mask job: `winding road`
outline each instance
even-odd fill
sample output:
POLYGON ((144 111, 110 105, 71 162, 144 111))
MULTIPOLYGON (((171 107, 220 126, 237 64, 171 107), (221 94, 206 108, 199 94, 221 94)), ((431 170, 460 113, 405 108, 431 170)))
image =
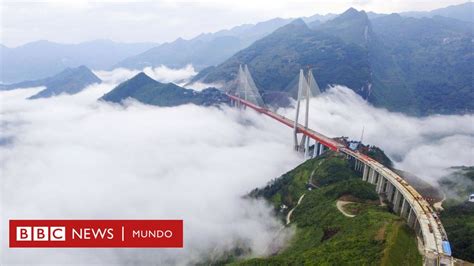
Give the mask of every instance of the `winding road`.
POLYGON ((300 204, 305 195, 304 193, 299 199, 296 206, 289 211, 286 218, 286 223, 287 225, 291 223, 291 219, 290 221, 292 213, 296 207, 300 204))

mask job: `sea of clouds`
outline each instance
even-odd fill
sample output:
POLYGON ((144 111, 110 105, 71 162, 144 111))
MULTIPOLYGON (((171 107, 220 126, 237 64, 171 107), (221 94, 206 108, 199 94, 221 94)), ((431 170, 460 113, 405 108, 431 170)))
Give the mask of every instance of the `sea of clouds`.
MULTIPOLYGON (((98 75, 105 81, 101 84, 92 85, 78 95, 64 95, 48 99, 24 100, 42 88, 15 90, 0 93, 2 141, 0 148, 2 225, 0 235, 2 245, 1 264, 19 263, 26 264, 36 263, 59 264, 74 262, 79 264, 92 263, 185 264, 198 262, 204 258, 217 258, 237 245, 251 249, 251 254, 258 256, 269 254, 285 243, 291 234, 291 230, 282 230, 282 223, 272 215, 272 208, 262 201, 243 199, 245 194, 297 165, 301 159, 291 151, 291 144, 286 140, 291 131, 251 111, 242 112, 231 108, 207 108, 190 105, 168 108, 149 106, 130 100, 124 106, 95 101, 119 83, 137 73, 122 69, 98 75), (88 219, 184 219, 185 248, 173 250, 114 249, 7 249, 7 220, 12 219, 59 219, 65 218, 88 219)), ((180 73, 155 72, 158 80, 182 78, 180 73)))
MULTIPOLYGON (((188 264, 219 256, 237 246, 250 248, 253 256, 267 255, 285 244, 292 234, 292 229, 282 230, 282 223, 272 215, 271 207, 262 201, 243 199, 245 194, 298 165, 303 159, 293 152, 292 131, 269 118, 248 110, 243 111, 226 107, 208 108, 189 105, 167 108, 146 105, 130 100, 121 105, 95 101, 119 83, 137 74, 137 70, 117 69, 109 72, 101 71, 94 72, 105 82, 91 86, 77 95, 64 95, 48 99, 24 100, 42 88, 34 88, 0 92, 0 120, 1 250, 1 264, 64 263, 131 264, 188 264), (14 218, 55 219, 184 219, 185 249, 7 249, 7 221, 14 218)), ((448 167, 458 165, 473 165, 474 133, 472 115, 415 118, 373 107, 347 88, 336 86, 317 98, 312 99, 310 109, 310 126, 330 136, 347 136, 358 140, 365 126, 364 142, 380 146, 396 162, 395 166, 413 173, 431 182, 442 176, 448 167)), ((195 73, 191 66, 178 70, 161 67, 143 71, 159 81, 182 83, 195 73)), ((277 110, 292 118, 295 110, 289 108, 277 110)))
MULTIPOLYGON (((178 85, 182 86, 188 83, 189 79, 197 74, 197 73, 192 65, 188 65, 180 69, 176 69, 170 68, 164 65, 156 67, 146 67, 142 70, 119 68, 109 71, 98 70, 94 72, 97 76, 105 82, 115 84, 122 82, 128 79, 141 72, 145 73, 145 74, 154 79, 163 83, 167 83, 172 82, 178 85)), ((207 84, 200 83, 192 89, 199 90, 208 87, 207 84)))

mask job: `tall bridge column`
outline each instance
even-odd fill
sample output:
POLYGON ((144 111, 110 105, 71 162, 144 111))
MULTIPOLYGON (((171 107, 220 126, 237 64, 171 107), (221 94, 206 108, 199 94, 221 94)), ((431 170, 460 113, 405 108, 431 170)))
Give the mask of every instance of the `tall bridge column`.
POLYGON ((307 137, 303 140, 305 141, 304 146, 304 155, 305 159, 306 159, 310 158, 309 151, 309 145, 310 139, 311 138, 307 137))
POLYGON ((393 209, 395 213, 398 213, 400 208, 400 204, 399 203, 401 195, 401 194, 396 188, 395 190, 395 195, 394 199, 392 203, 393 203, 393 209))
POLYGON ((381 193, 385 193, 385 195, 389 187, 390 182, 384 177, 384 185, 383 183, 381 193))
POLYGON ((362 180, 365 181, 367 181, 368 174, 370 167, 365 164, 364 165, 362 180))
POLYGON ((423 235, 422 228, 419 221, 416 218, 415 221, 414 226, 413 228, 417 236, 418 236, 422 239, 424 239, 423 235))
POLYGON ((304 125, 305 129, 308 129, 309 107, 310 93, 310 89, 307 81, 305 77, 302 68, 299 74, 298 93, 297 95, 296 112, 294 124, 294 140, 295 150, 300 151, 304 151, 306 158, 309 147, 309 137, 303 134, 301 138, 301 143, 298 142, 298 128, 300 109, 300 105, 302 100, 306 100, 305 116, 304 125))
POLYGON ((323 155, 322 154, 324 151, 324 144, 323 146, 320 142, 319 144, 319 155, 323 155))
POLYGON ((317 149, 318 141, 315 140, 313 147, 312 159, 313 157, 314 159, 317 155, 317 149))
POLYGON ((388 190, 388 197, 387 197, 389 202, 393 202, 394 196, 396 190, 395 186, 391 183, 390 182, 390 186, 388 190))
POLYGON ((387 199, 388 201, 392 201, 392 199, 390 194, 392 191, 392 182, 391 184, 388 180, 387 182, 387 186, 385 190, 385 195, 387 195, 387 199))
POLYGON ((404 198, 402 198, 402 204, 401 208, 400 215, 402 218, 406 218, 406 213, 409 205, 406 199, 404 198))
POLYGON ((371 168, 370 167, 368 182, 372 184, 374 183, 374 181, 375 169, 371 168))
POLYGON ((364 181, 369 182, 370 182, 370 177, 373 169, 371 167, 367 166, 367 168, 364 181))
POLYGON ((414 228, 414 221, 416 221, 416 215, 415 215, 413 210, 410 206, 409 208, 407 222, 408 226, 412 228, 414 228))
POLYGON ((379 179, 376 187, 376 190, 378 194, 382 193, 383 187, 385 184, 386 180, 384 176, 383 175, 379 175, 379 179))

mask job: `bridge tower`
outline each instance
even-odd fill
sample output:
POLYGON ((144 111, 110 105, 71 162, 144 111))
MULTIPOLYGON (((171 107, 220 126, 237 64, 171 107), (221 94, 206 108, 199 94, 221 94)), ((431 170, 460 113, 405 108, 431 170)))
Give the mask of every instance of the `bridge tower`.
MULTIPOLYGON (((240 64, 238 73, 233 85, 231 86, 232 88, 229 93, 234 95, 241 99, 247 101, 260 107, 265 107, 263 100, 255 83, 251 75, 247 65, 241 66, 240 64)), ((237 102, 234 104, 239 105, 239 103, 237 102)), ((246 105, 238 106, 239 107, 243 107, 246 105)))
POLYGON ((304 153, 305 158, 314 157, 323 153, 324 146, 316 141, 315 142, 313 148, 312 154, 310 154, 310 138, 303 134, 301 134, 301 140, 298 140, 298 128, 300 112, 300 108, 303 101, 305 105, 304 120, 304 127, 307 131, 308 127, 309 111, 309 105, 311 97, 317 96, 321 93, 318 85, 314 78, 312 73, 312 69, 308 69, 306 78, 302 69, 300 69, 299 76, 298 89, 297 96, 296 111, 294 123, 294 146, 295 150, 304 153))

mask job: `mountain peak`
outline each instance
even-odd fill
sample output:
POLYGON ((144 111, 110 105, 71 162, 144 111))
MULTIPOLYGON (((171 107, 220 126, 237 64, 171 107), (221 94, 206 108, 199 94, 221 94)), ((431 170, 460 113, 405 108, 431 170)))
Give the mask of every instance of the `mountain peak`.
MULTIPOLYGON (((98 79, 92 71, 87 66, 83 65, 76 67, 68 67, 56 75, 54 76, 59 77, 67 77, 72 75, 76 75, 89 76, 93 78, 93 79, 97 78, 98 79)), ((97 80, 97 82, 100 82, 100 80, 97 80)))
POLYGON ((289 24, 299 26, 306 26, 306 24, 303 20, 302 18, 298 18, 296 19, 289 23, 289 24))
POLYGON ((191 103, 204 106, 215 105, 228 102, 229 101, 228 97, 217 89, 207 89, 199 92, 183 88, 173 83, 161 83, 152 79, 144 73, 142 71, 132 78, 120 84, 112 90, 99 99, 105 101, 119 103, 128 98, 132 98, 146 104, 161 106, 177 106, 183 104, 187 104, 191 103))
POLYGON ((172 43, 183 43, 187 41, 181 37, 179 37, 172 43))
POLYGON ((77 68, 82 69, 86 69, 91 70, 85 65, 81 65, 77 68))
POLYGON ((152 88, 158 86, 162 86, 163 84, 151 78, 143 72, 140 72, 133 77, 126 81, 120 84, 111 91, 106 94, 99 99, 114 102, 119 102, 124 99, 131 95, 133 95, 140 91, 143 91, 150 87, 152 88))
POLYGON ((138 83, 142 85, 147 84, 154 84, 159 83, 159 82, 153 79, 147 75, 143 72, 140 72, 130 79, 129 78, 129 82, 132 82, 136 84, 138 83))
POLYGON ((349 9, 337 17, 322 24, 315 30, 320 30, 332 35, 336 36, 348 43, 354 43, 363 47, 365 47, 372 36, 371 23, 365 11, 358 11, 353 8, 349 8, 349 9))
POLYGON ((350 7, 350 8, 346 10, 346 11, 341 14, 341 15, 346 14, 355 14, 360 12, 356 9, 352 7, 350 7))
POLYGON ((82 72, 88 71, 86 72, 92 72, 91 68, 90 70, 86 65, 80 65, 80 66, 74 69, 74 70, 82 72))
POLYGON ((370 24, 370 22, 367 14, 363 10, 361 11, 357 11, 357 10, 353 8, 349 8, 349 9, 345 11, 345 12, 333 19, 326 22, 326 23, 322 24, 323 28, 331 27, 342 28, 364 27, 370 24))
POLYGON ((90 69, 83 65, 75 68, 68 68, 59 73, 54 76, 41 80, 24 82, 10 85, 12 87, 30 87, 45 86, 45 89, 30 97, 28 99, 48 98, 56 95, 65 94, 75 94, 80 92, 89 85, 96 83, 100 83, 101 81, 90 69))
POLYGON ((147 78, 151 79, 151 77, 150 77, 143 72, 140 72, 133 77, 132 78, 132 79, 139 78, 147 78))
POLYGON ((294 20, 290 23, 277 29, 274 33, 283 34, 288 34, 288 33, 292 34, 298 32, 310 31, 310 29, 304 21, 300 18, 294 20))
POLYGON ((361 10, 361 11, 356 10, 356 9, 351 7, 343 13, 334 19, 335 20, 340 20, 338 21, 347 20, 356 20, 360 19, 367 20, 368 22, 368 17, 365 11, 361 10))

